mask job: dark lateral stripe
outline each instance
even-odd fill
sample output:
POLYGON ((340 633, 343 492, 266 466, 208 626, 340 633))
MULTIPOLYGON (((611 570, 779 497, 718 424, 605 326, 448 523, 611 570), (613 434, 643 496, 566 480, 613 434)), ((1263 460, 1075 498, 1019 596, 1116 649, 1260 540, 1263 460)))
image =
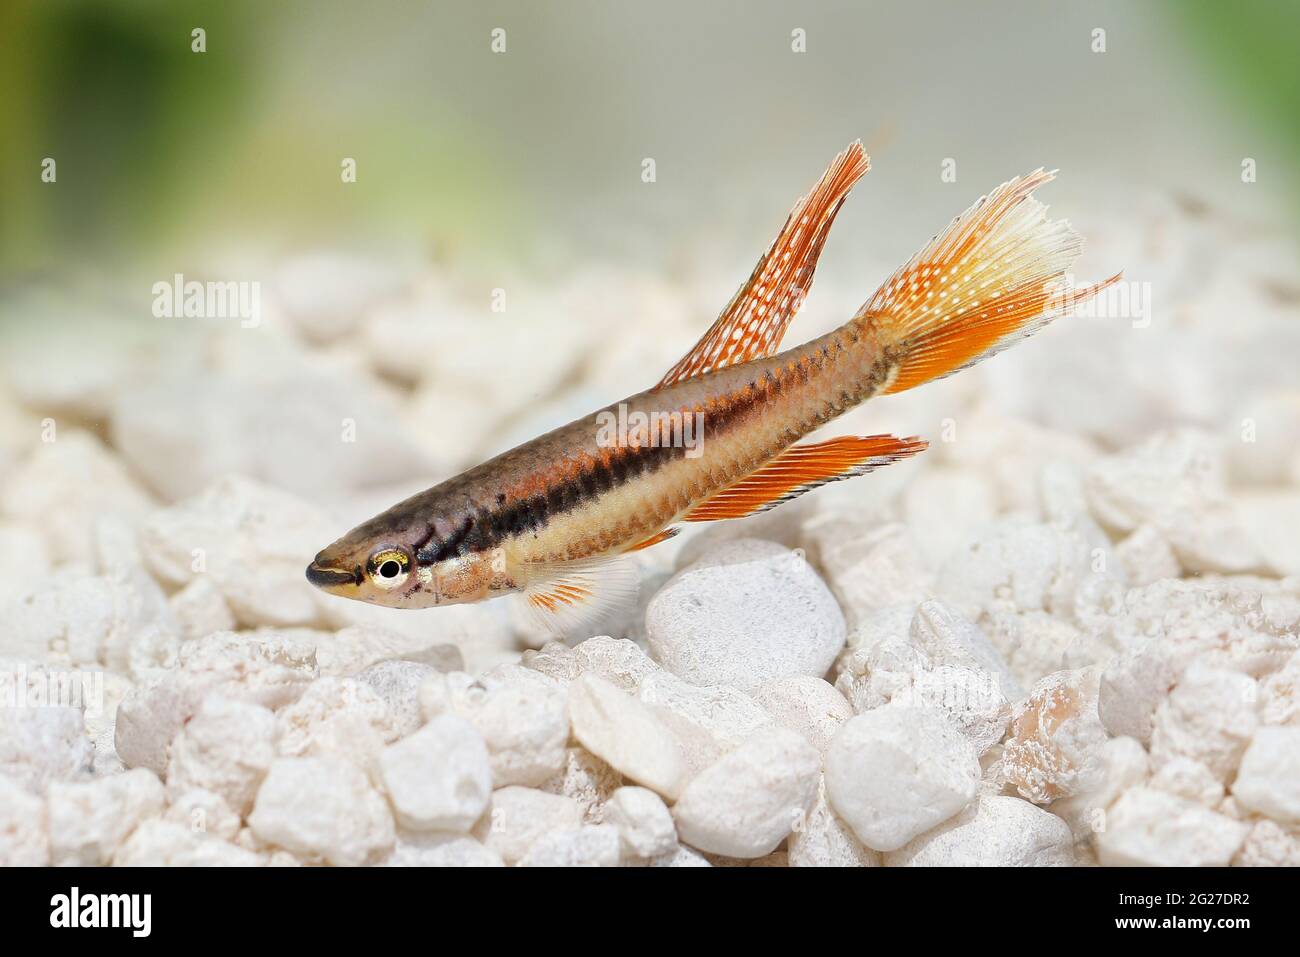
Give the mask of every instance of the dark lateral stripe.
POLYGON ((464 553, 468 550, 465 546, 468 538, 476 523, 473 514, 466 514, 451 535, 443 540, 427 540, 425 544, 417 550, 417 560, 422 563, 436 562, 464 553))
MULTIPOLYGON (((658 470, 674 460, 685 456, 686 448, 669 445, 634 447, 621 446, 614 449, 608 465, 599 460, 578 475, 557 480, 546 492, 520 499, 501 501, 500 496, 494 506, 467 514, 449 537, 440 541, 431 533, 417 551, 418 561, 426 564, 469 553, 487 551, 500 545, 509 538, 541 530, 556 516, 575 510, 594 498, 658 470)), ((721 437, 767 396, 755 381, 748 392, 724 395, 705 409, 705 441, 721 437)), ((766 385, 773 392, 779 378, 768 373, 766 385)))

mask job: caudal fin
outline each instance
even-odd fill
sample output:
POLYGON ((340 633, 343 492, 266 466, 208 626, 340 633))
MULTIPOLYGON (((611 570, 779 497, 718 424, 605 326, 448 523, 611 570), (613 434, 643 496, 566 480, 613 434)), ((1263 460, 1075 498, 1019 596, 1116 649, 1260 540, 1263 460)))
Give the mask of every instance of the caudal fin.
POLYGON ((883 284, 853 320, 871 325, 893 363, 893 371, 883 394, 896 393, 959 371, 1029 335, 1121 278, 1122 273, 1088 287, 1068 288, 1064 276, 1081 253, 1082 239, 1065 220, 1048 220, 1045 206, 1030 195, 1034 189, 1050 181, 1055 174, 1039 170, 1004 184, 972 206, 883 284))

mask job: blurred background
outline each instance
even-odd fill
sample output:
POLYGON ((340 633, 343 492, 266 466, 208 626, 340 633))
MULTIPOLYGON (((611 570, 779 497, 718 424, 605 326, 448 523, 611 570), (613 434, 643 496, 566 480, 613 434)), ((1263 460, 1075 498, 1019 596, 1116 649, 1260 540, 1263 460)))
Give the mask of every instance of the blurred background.
POLYGON ((1062 326, 969 375, 864 409, 851 426, 928 434, 975 408, 1067 435, 1098 451, 1116 450, 1166 426, 1190 425, 1231 437, 1246 419, 1269 422, 1270 451, 1233 466, 1242 482, 1291 483, 1300 422, 1293 375, 1300 346, 1296 226, 1300 219, 1300 72, 1293 66, 1300 7, 1266 2, 712 2, 243 2, 8 0, 0 9, 0 472, 16 484, 45 419, 92 436, 156 504, 183 500, 229 472, 247 476, 359 519, 390 499, 655 381, 713 319, 781 224, 786 210, 848 141, 863 137, 874 166, 841 215, 791 342, 843 322, 889 272, 984 191, 1040 165, 1062 170, 1041 197, 1089 238, 1081 279, 1121 270, 1149 309, 1062 326), (155 284, 184 280, 257 284, 260 321, 157 317, 155 284))
POLYGON ((877 171, 861 188, 859 219, 830 252, 868 243, 901 255, 977 192, 1032 166, 1062 167, 1068 177, 1052 198, 1072 216, 1101 207, 1124 210, 1152 189, 1184 192, 1241 209, 1295 208, 1300 77, 1289 48, 1300 25, 1300 10, 1289 4, 1186 2, 721 2, 642 5, 562 0, 552 3, 283 2, 275 3, 10 1, 0 14, 2 250, 11 277, 45 269, 172 265, 185 250, 208 251, 224 242, 273 254, 317 243, 371 244, 485 258, 491 270, 525 262, 547 269, 594 256, 673 257, 672 243, 703 235, 746 252, 827 158, 853 137, 864 137, 877 171), (1258 160, 1260 189, 1241 190, 1242 157, 1258 160), (37 174, 46 155, 59 161, 58 189, 47 189, 37 174), (340 189, 339 162, 346 155, 358 162, 357 183, 340 189), (656 159, 655 188, 643 188, 640 163, 656 159), (939 182, 944 157, 958 161, 956 183, 939 182), (194 27, 206 30, 206 53, 190 51, 194 27), (504 53, 490 49, 494 28, 505 30, 504 53), (792 51, 795 30, 804 30, 803 54, 792 51))

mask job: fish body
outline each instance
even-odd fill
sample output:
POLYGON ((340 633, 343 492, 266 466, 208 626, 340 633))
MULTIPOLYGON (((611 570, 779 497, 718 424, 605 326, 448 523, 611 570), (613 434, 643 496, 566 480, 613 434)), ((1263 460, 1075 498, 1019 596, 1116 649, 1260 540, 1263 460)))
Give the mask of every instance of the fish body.
POLYGON ((1040 172, 1006 184, 971 208, 899 271, 844 325, 812 341, 778 353, 781 336, 806 294, 825 237, 848 191, 869 167, 859 143, 842 153, 812 191, 801 200, 747 282, 700 341, 658 384, 541 436, 414 496, 364 523, 318 554, 307 570, 309 581, 339 595, 396 607, 429 607, 522 592, 545 626, 559 634, 589 627, 635 592, 636 569, 620 556, 670 537, 680 523, 741 517, 779 504, 825 482, 851 477, 925 449, 922 439, 887 436, 846 437, 799 445, 804 437, 872 396, 902 390, 963 368, 1037 328, 1102 288, 1102 284, 1063 294, 1058 282, 1079 251, 1079 239, 1065 224, 1048 221, 1028 193, 1051 176, 1040 172))

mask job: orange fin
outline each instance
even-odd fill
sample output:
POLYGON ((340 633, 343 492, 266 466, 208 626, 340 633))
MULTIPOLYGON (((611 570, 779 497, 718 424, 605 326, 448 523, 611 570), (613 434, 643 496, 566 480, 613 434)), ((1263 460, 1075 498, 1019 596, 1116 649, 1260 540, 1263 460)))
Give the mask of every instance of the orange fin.
POLYGON ((811 287, 816 263, 835 217, 852 187, 869 170, 869 160, 859 140, 855 142, 836 158, 812 191, 795 205, 784 226, 745 283, 694 347, 665 375, 655 388, 662 388, 700 374, 775 353, 788 326, 811 287))
POLYGON ((820 485, 864 474, 924 450, 928 443, 916 437, 901 439, 887 434, 866 437, 848 436, 835 438, 819 443, 793 446, 768 463, 739 481, 702 502, 684 516, 685 521, 709 521, 743 517, 772 508, 820 485))
POLYGON ((680 529, 676 527, 670 527, 644 540, 625 549, 622 554, 626 554, 645 549, 669 539, 673 537, 679 533, 680 529))
POLYGON ((639 586, 639 572, 634 562, 621 560, 617 555, 570 562, 528 563, 525 570, 524 598, 535 622, 551 636, 584 639, 598 633, 599 628, 616 620, 618 615, 635 605, 639 586))
POLYGON ((1071 289, 1066 284, 1066 274, 1082 251, 1082 240, 1066 221, 1046 219, 1046 207, 1030 194, 1055 176, 1041 169, 1022 178, 1012 179, 975 203, 889 279, 857 313, 876 329, 883 346, 895 356, 894 373, 883 393, 897 393, 966 368, 1034 332, 1119 279, 1118 275, 1097 284, 1071 289))

